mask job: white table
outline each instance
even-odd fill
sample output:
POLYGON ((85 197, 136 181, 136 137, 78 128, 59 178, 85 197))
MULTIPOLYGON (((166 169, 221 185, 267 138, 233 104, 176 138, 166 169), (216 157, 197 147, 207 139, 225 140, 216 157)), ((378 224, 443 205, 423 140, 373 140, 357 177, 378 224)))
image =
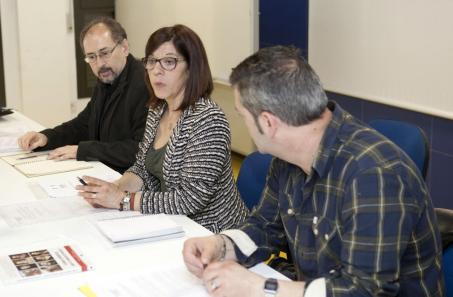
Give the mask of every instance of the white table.
MULTIPOLYGON (((100 278, 108 278, 128 271, 132 272, 150 268, 173 266, 183 266, 182 252, 183 241, 189 237, 210 235, 211 232, 184 216, 171 216, 171 218, 183 226, 186 233, 186 237, 114 248, 95 226, 89 213, 97 211, 80 198, 53 198, 39 197, 34 187, 40 178, 48 178, 50 176, 30 178, 24 176, 7 163, 0 159, 0 188, 2 192, 0 196, 0 208, 21 203, 41 203, 54 199, 55 203, 66 203, 70 204, 78 200, 77 208, 85 208, 87 215, 73 217, 12 228, 0 217, 0 255, 9 254, 12 249, 21 249, 41 243, 65 242, 77 245, 91 262, 93 266, 93 270, 81 273, 75 273, 29 281, 24 281, 6 285, 0 282, 0 297, 25 296, 84 296, 77 290, 80 286, 100 278)), ((101 173, 115 173, 111 169, 99 162, 92 162, 93 168, 53 175, 57 178, 68 178, 80 175, 91 175, 101 173)), ((14 119, 21 119, 34 125, 21 115, 15 115, 14 119)))

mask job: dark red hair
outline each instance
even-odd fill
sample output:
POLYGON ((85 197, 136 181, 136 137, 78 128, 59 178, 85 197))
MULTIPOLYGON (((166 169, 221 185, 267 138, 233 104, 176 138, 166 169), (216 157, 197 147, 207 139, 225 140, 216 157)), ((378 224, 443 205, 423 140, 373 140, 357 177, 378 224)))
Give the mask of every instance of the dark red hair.
MULTIPOLYGON (((177 52, 183 57, 187 64, 189 73, 185 88, 184 97, 182 103, 177 110, 184 110, 189 106, 193 106, 199 97, 209 97, 213 89, 213 82, 211 73, 205 49, 199 36, 192 30, 186 26, 180 24, 170 27, 163 27, 152 33, 147 42, 145 50, 145 57, 148 57, 164 43, 170 41, 172 42, 177 52)), ((145 71, 145 81, 150 93, 150 98, 148 102, 148 106, 153 108, 159 105, 161 101, 154 93, 149 80, 149 76, 147 71, 145 71)))

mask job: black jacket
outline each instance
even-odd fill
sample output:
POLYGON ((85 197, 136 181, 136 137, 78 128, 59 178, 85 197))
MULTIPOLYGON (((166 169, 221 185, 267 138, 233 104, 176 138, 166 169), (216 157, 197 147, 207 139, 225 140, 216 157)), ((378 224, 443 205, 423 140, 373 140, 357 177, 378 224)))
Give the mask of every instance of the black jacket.
POLYGON ((66 145, 78 145, 77 160, 94 161, 100 161, 112 168, 122 173, 134 163, 139 141, 142 139, 147 113, 146 101, 150 97, 144 81, 144 66, 131 55, 129 55, 124 69, 119 77, 119 81, 115 83, 116 87, 113 91, 104 110, 103 106, 106 89, 105 85, 99 81, 95 87, 92 98, 83 111, 79 113, 77 117, 54 128, 40 131, 48 137, 48 144, 39 150, 47 150, 66 145), (99 121, 102 115, 102 123, 99 121))

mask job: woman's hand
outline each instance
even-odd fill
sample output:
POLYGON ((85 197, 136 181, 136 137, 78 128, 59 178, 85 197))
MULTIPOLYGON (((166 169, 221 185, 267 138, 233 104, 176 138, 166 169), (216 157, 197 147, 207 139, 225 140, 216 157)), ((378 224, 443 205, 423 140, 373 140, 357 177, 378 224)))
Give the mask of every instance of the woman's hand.
POLYGON ((79 196, 81 196, 89 203, 94 207, 100 207, 118 209, 120 208, 120 203, 126 194, 126 193, 119 189, 117 184, 108 182, 100 179, 88 176, 83 176, 82 178, 88 185, 80 185, 76 186, 76 189, 79 190, 79 196))

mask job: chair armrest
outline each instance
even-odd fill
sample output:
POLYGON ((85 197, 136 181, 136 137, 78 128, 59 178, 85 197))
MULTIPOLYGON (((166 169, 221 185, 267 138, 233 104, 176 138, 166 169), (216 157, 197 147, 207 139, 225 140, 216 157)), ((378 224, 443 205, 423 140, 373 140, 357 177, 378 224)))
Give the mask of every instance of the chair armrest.
POLYGON ((438 225, 442 241, 442 245, 444 250, 451 244, 453 243, 453 210, 449 209, 441 208, 435 208, 435 212, 437 217, 438 225))

